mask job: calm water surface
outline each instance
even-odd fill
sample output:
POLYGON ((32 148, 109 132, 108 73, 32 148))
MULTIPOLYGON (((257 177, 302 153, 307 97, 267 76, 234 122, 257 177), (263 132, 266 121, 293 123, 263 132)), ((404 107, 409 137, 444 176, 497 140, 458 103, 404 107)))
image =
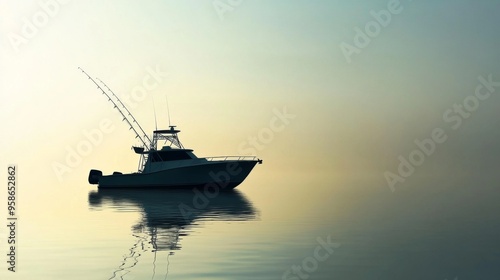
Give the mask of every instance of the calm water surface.
MULTIPOLYGON (((500 279, 500 196, 494 185, 468 180, 445 184, 428 184, 421 182, 409 184, 393 193, 386 187, 359 182, 340 187, 327 183, 310 183, 306 180, 279 184, 258 185, 259 178, 251 178, 235 191, 200 200, 193 191, 170 191, 100 190, 84 185, 66 188, 67 199, 50 201, 51 193, 41 192, 39 197, 24 193, 26 203, 33 203, 33 207, 24 206, 20 229, 19 272, 1 279, 443 279, 500 279)), ((54 187, 53 191, 63 191, 62 187, 54 187)))

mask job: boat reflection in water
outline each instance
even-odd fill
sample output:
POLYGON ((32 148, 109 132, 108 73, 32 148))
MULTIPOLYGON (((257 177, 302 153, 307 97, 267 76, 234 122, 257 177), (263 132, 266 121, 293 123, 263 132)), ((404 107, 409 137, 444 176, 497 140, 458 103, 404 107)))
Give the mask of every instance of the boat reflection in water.
POLYGON ((237 191, 221 192, 211 198, 192 191, 180 190, 160 190, 150 189, 146 191, 134 189, 101 189, 89 192, 89 205, 91 209, 109 208, 118 211, 140 211, 142 216, 138 223, 132 226, 132 234, 137 240, 129 249, 129 254, 123 257, 121 264, 109 279, 119 279, 130 272, 138 265, 140 256, 148 252, 154 252, 153 264, 156 268, 156 252, 161 251, 170 251, 167 257, 167 264, 169 256, 174 254, 173 250, 181 250, 180 240, 189 234, 190 227, 199 226, 198 222, 207 221, 243 221, 255 219, 257 213, 250 201, 246 199, 244 195, 237 191))

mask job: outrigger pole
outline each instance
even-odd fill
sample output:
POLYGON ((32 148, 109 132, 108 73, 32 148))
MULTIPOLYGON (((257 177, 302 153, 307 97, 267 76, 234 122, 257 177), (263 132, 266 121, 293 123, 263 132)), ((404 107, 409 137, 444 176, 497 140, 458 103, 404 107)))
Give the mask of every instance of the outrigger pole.
POLYGON ((117 96, 103 81, 98 78, 96 78, 96 80, 103 84, 106 88, 116 99, 131 118, 133 123, 137 124, 138 127, 142 133, 144 138, 148 140, 149 143, 152 143, 146 132, 143 129, 131 113, 125 105, 117 96))
POLYGON ((123 117, 123 121, 126 121, 129 126, 129 130, 133 130, 136 135, 135 139, 136 138, 139 138, 144 146, 146 148, 151 147, 152 142, 151 141, 144 131, 140 126, 132 115, 125 106, 113 92, 113 95, 123 107, 132 118, 133 119, 133 123, 129 120, 125 114, 118 106, 116 103, 104 89, 91 77, 80 67, 78 67, 97 87, 108 99, 108 101, 110 101, 123 117), (144 138, 140 136, 140 135, 136 129, 133 125, 135 122, 138 126, 142 133, 143 131, 144 138), (148 144, 145 140, 149 141, 149 146, 148 144))

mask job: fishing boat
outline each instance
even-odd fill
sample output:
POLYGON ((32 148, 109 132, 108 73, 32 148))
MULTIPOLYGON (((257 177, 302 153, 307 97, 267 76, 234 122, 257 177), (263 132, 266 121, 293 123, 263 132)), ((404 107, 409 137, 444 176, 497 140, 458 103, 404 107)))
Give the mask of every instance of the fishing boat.
POLYGON ((107 85, 97 78, 98 82, 87 74, 83 69, 79 68, 102 92, 120 113, 141 144, 132 147, 135 153, 139 155, 138 171, 126 174, 116 171, 109 175, 103 175, 102 171, 93 168, 89 173, 88 180, 90 184, 96 184, 100 188, 203 188, 214 191, 234 189, 244 181, 256 164, 262 164, 262 160, 254 156, 236 156, 198 157, 194 154, 192 149, 185 148, 180 141, 178 135, 179 131, 173 124, 167 129, 153 131, 152 137, 149 137, 124 104, 107 85))

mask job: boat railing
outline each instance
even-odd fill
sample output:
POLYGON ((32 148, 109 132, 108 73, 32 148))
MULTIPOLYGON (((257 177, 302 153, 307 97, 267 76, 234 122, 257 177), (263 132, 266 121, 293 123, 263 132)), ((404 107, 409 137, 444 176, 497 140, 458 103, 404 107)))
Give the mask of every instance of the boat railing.
POLYGON ((257 160, 257 157, 255 156, 219 156, 215 157, 206 157, 205 159, 208 161, 253 161, 257 160))

